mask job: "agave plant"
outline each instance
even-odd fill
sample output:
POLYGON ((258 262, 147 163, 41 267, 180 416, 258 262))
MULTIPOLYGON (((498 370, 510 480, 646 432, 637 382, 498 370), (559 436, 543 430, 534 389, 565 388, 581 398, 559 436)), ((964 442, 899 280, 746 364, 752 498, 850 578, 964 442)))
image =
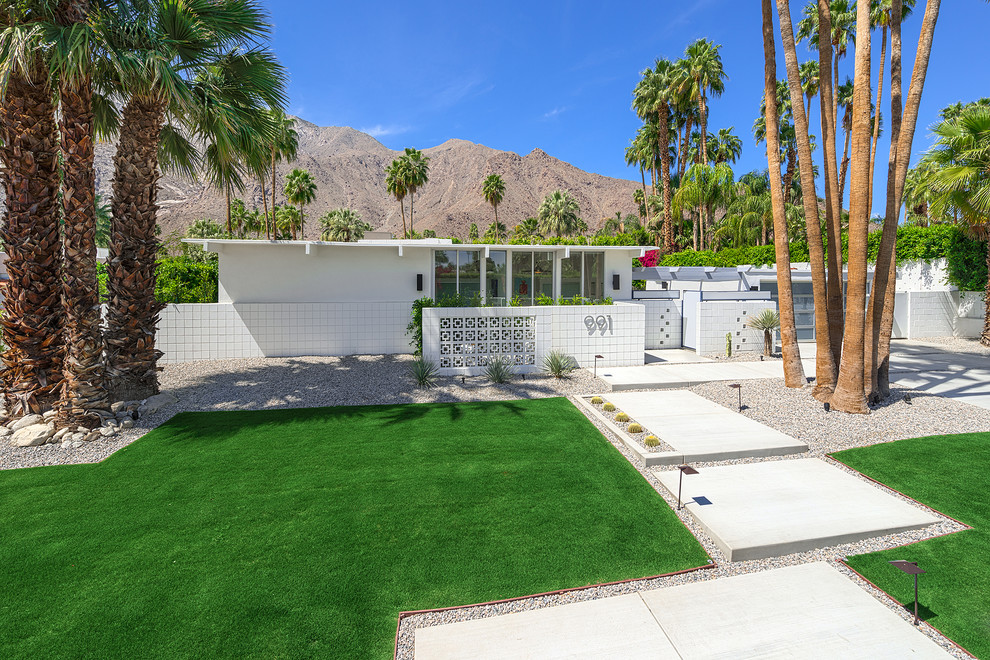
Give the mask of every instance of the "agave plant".
POLYGON ((574 358, 558 350, 553 350, 545 355, 543 362, 543 370, 555 378, 566 378, 577 366, 574 358))
POLYGON ((417 359, 412 364, 411 371, 412 375, 416 382, 418 387, 429 389, 436 387, 438 379, 438 369, 436 363, 432 361, 423 359, 417 359))
POLYGON ((491 382, 497 384, 502 384, 510 381, 513 373, 512 364, 509 359, 503 356, 499 356, 491 359, 485 367, 484 372, 485 377, 491 382))
POLYGON ((749 320, 749 325, 754 329, 763 331, 764 335, 764 355, 768 356, 772 354, 774 346, 773 335, 774 331, 780 327, 779 315, 777 311, 772 309, 765 309, 760 314, 749 320))

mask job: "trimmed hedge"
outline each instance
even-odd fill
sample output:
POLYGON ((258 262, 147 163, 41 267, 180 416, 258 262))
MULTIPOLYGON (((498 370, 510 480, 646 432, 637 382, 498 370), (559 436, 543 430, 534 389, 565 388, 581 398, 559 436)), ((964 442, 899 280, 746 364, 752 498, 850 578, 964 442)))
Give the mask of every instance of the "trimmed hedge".
MULTIPOLYGON (((160 258, 157 264, 156 273, 157 277, 155 295, 158 301, 164 303, 216 303, 218 299, 218 261, 195 261, 181 256, 160 258)), ((97 268, 101 302, 108 302, 106 266, 102 263, 98 263, 97 268)))
MULTIPOLYGON (((898 264, 910 261, 932 261, 942 258, 946 259, 949 283, 963 290, 980 291, 985 288, 988 276, 986 264, 987 242, 969 237, 962 228, 954 225, 935 225, 928 227, 902 226, 897 229, 897 251, 896 256, 898 264)), ((774 245, 725 249, 717 252, 686 250, 665 256, 658 265, 671 267, 680 266, 700 266, 733 267, 743 265, 774 265, 776 261, 774 245)), ((809 260, 807 244, 803 242, 790 243, 791 262, 805 262, 809 260)), ((868 239, 868 258, 872 263, 876 260, 881 238, 881 231, 870 232, 868 239)), ((843 235, 843 260, 848 258, 847 236, 843 235)))

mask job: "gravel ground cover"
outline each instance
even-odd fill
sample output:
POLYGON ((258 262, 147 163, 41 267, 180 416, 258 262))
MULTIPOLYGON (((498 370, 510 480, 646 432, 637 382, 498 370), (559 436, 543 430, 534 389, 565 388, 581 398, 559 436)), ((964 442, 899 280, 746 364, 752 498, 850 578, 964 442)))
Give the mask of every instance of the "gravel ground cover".
POLYGON ((605 410, 604 406, 609 403, 607 392, 598 397, 581 397, 590 404, 594 406, 598 413, 609 419, 612 424, 623 432, 645 451, 654 452, 674 451, 671 446, 641 424, 634 418, 630 418, 625 421, 617 421, 617 415, 623 412, 617 408, 611 411, 605 410), (646 440, 650 436, 654 444, 648 445, 646 440), (634 424, 638 425, 640 430, 634 432, 635 428, 634 424), (601 399, 601 403, 596 403, 596 399, 601 399))
POLYGON ((266 358, 190 362, 165 365, 160 375, 161 390, 177 396, 178 403, 138 420, 134 428, 122 431, 115 437, 87 443, 77 449, 65 449, 56 444, 16 449, 0 441, 0 469, 98 462, 134 441, 178 412, 213 410, 249 410, 350 405, 479 401, 541 398, 607 391, 607 386, 583 369, 575 370, 569 378, 557 379, 541 374, 517 376, 508 384, 493 385, 483 377, 445 377, 439 379, 440 387, 428 390, 418 388, 408 372, 413 358, 408 355, 379 356, 266 358))

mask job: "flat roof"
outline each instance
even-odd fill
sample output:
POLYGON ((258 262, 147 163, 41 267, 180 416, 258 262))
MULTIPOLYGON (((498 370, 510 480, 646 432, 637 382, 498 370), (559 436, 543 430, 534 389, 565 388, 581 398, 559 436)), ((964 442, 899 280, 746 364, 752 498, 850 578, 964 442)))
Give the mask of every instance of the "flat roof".
POLYGON ((400 254, 404 248, 420 248, 466 250, 497 250, 520 251, 525 250, 562 251, 568 254, 570 250, 621 251, 637 253, 642 257, 647 251, 656 250, 654 246, 601 246, 572 244, 562 245, 522 244, 485 244, 453 243, 448 239, 381 239, 361 240, 354 242, 336 242, 296 240, 284 241, 249 239, 221 239, 183 238, 181 242, 202 245, 205 251, 215 251, 225 245, 250 246, 254 247, 267 246, 302 246, 308 254, 316 247, 345 247, 349 248, 370 247, 379 248, 386 247, 399 249, 400 254))

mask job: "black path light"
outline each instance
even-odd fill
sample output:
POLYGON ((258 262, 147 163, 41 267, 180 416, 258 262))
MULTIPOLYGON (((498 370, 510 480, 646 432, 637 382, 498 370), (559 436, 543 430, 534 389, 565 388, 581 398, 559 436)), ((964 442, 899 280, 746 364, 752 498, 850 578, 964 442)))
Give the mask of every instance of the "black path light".
POLYGON ((741 383, 734 383, 727 386, 737 390, 738 394, 738 409, 741 413, 742 408, 741 399, 741 383))
POLYGON ((594 366, 594 377, 597 378, 597 360, 600 359, 604 359, 604 356, 595 354, 594 359, 595 357, 594 366))
POLYGON ((691 475, 698 474, 698 471, 694 468, 685 464, 678 467, 680 472, 677 501, 677 510, 681 510, 681 493, 684 474, 691 475))
POLYGON ((914 576, 914 589, 915 593, 914 602, 914 625, 919 625, 918 608, 918 576, 927 572, 918 567, 918 563, 905 560, 888 561, 897 568, 906 573, 914 576))

